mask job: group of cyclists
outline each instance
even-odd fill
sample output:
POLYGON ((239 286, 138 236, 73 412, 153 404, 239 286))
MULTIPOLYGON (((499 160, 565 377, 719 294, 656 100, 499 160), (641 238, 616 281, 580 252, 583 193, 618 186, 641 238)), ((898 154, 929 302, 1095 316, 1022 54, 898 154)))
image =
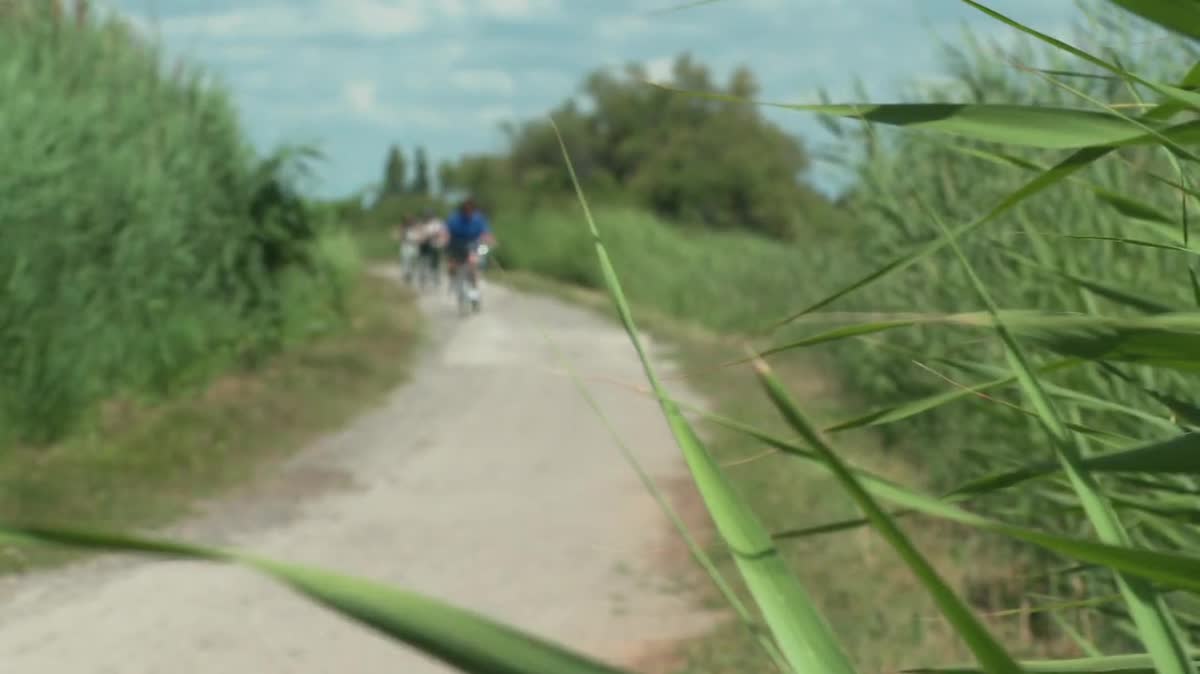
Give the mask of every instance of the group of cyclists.
MULTIPOLYGON (((397 227, 394 235, 401 243, 401 265, 406 283, 424 286, 427 282, 436 286, 440 285, 440 265, 443 255, 446 260, 447 275, 452 281, 457 279, 460 266, 466 265, 466 298, 477 311, 480 302, 479 281, 480 265, 488 246, 495 246, 495 238, 488 220, 472 197, 467 197, 444 221, 431 209, 425 210, 419 218, 409 217, 397 227)), ((457 290, 452 283, 451 290, 457 290)))

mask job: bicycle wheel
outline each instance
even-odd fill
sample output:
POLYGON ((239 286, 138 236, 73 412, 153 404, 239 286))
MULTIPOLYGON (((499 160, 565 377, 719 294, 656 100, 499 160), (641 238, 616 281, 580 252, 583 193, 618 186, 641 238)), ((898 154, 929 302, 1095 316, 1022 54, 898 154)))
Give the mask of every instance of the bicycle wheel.
POLYGON ((456 270, 455 287, 456 297, 458 308, 460 315, 467 315, 470 310, 469 286, 466 273, 463 266, 456 270))

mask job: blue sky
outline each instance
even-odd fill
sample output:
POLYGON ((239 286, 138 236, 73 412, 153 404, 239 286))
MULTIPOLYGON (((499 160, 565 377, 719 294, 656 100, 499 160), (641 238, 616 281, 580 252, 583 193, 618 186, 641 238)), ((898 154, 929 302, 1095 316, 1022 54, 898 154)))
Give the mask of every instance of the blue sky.
MULTIPOLYGON (((862 78, 875 99, 894 99, 897 83, 938 77, 936 35, 953 38, 964 22, 1001 37, 1012 32, 957 0, 731 0, 666 14, 647 14, 678 0, 111 0, 110 5, 158 35, 169 53, 204 64, 232 89, 251 137, 264 148, 280 142, 317 142, 327 154, 318 191, 325 195, 347 194, 378 179, 386 147, 425 145, 434 161, 503 147, 499 122, 540 116, 572 94, 587 72, 637 60, 659 74, 679 52, 688 51, 722 75, 741 63, 750 66, 762 83, 764 99, 811 102, 822 85, 843 100, 854 77, 862 78)), ((991 0, 989 6, 1048 32, 1062 35, 1078 12, 1072 0, 991 0)), ((825 136, 808 115, 772 110, 770 117, 816 144, 825 136)), ((812 177, 820 185, 832 189, 837 179, 817 166, 812 177)))

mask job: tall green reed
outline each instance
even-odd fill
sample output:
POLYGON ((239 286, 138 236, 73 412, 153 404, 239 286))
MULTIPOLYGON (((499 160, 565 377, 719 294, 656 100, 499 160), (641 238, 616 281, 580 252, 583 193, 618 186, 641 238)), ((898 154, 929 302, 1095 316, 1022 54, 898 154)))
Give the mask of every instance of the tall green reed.
POLYGON ((289 148, 262 159, 249 145, 227 93, 201 70, 184 66, 168 69, 157 47, 118 19, 90 19, 82 2, 73 21, 49 3, 7 2, 0 24, 0 125, 11 130, 0 144, 0 220, 5 242, 0 248, 0 277, 5 285, 0 320, 0 443, 52 441, 66 433, 101 400, 118 393, 159 394, 196 380, 245 353, 274 346, 291 324, 284 314, 297 312, 284 301, 306 294, 284 286, 307 285, 314 296, 324 293, 314 246, 319 228, 298 191, 296 170, 312 157, 289 148))
MULTIPOLYGON (((1198 56, 1194 45, 1178 39, 1143 40, 1147 28, 1117 10, 1086 4, 1085 22, 1075 34, 1099 55, 1083 59, 1029 38, 1008 46, 969 41, 967 48, 949 52, 954 83, 921 93, 931 103, 951 101, 984 105, 952 112, 941 126, 956 137, 880 128, 855 131, 849 121, 834 127, 856 147, 858 183, 847 202, 859 225, 849 235, 860 244, 859 266, 834 284, 843 286, 878 269, 883 273, 821 308, 835 310, 945 314, 979 309, 977 273, 1000 306, 1117 317, 1192 310, 1191 255, 1170 248, 1184 242, 1185 221, 1180 216, 1179 161, 1158 147, 1166 139, 1150 136, 1130 148, 1070 151, 1076 162, 1066 182, 1042 172, 1044 191, 1028 196, 1028 181, 1058 161, 1043 149, 1062 141, 1078 147, 1190 119, 1191 105, 1176 104, 1176 115, 1149 115, 1123 132, 1064 114, 1059 121, 1027 116, 1065 107, 1085 109, 1093 121, 1119 124, 1152 108, 1148 104, 1186 76, 1198 56), (965 265, 955 264, 948 247, 934 248, 938 235, 930 220, 960 223, 975 219, 993 203, 1005 209, 960 240, 965 265), (899 266, 877 267, 906 250, 930 251, 899 266), (998 103, 1034 106, 1020 110, 987 106, 998 103), (1056 133, 1060 121, 1082 137, 1056 133), (1139 71, 1129 77, 1117 63, 1139 71), (1036 135, 1050 132, 1049 143, 1036 135)), ((1021 403, 1018 374, 990 392, 992 403, 970 396, 947 396, 947 388, 969 387, 1007 372, 981 363, 1004 363, 1006 348, 969 330, 916 325, 908 329, 833 347, 833 356, 857 391, 881 407, 875 418, 907 399, 922 409, 879 426, 889 442, 929 468, 932 485, 947 489, 974 475, 1029 461, 1032 438, 1040 437, 1046 414, 1013 413, 1021 403)), ((1042 405, 1063 406, 1079 430, 1098 431, 1121 447, 1179 432, 1171 415, 1186 403, 1190 376, 1168 368, 1099 359, 1095 364, 1038 375, 1029 381, 1044 382, 1042 405)), ((1092 487, 1111 501, 1115 516, 1135 522, 1135 540, 1180 549, 1195 536, 1188 521, 1195 509, 1179 496, 1197 486, 1190 475, 1109 476, 1092 487)), ((1053 480, 992 494, 976 503, 1006 517, 1061 531, 1082 531, 1084 506, 1064 480, 1053 480)), ((865 118, 903 126, 917 119, 899 106, 865 118)), ((1195 632, 1194 601, 1172 596, 1182 622, 1195 632)), ((1080 444, 1085 455, 1099 450, 1094 435, 1080 444)), ((1102 573, 1090 575, 1099 593, 1111 578, 1102 573)), ((1166 132, 1186 149, 1194 146, 1187 136, 1166 132)), ((1109 614, 1107 622, 1119 633, 1130 632, 1109 614)), ((1090 340, 1113 339, 1096 327, 1090 340)), ((1076 335, 1075 355, 1090 339, 1076 335)), ((854 117, 840 108, 816 110, 854 117)), ((1182 335, 1170 348, 1188 348, 1182 335)), ((1143 629, 1137 640, 1153 638, 1143 629)))

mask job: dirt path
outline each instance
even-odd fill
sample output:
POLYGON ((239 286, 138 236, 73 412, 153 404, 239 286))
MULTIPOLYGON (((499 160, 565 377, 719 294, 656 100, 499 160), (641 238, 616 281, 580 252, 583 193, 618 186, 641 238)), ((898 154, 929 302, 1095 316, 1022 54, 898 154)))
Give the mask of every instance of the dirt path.
MULTIPOLYGON (((171 531, 194 540, 237 545, 260 553, 328 567, 397 584, 479 610, 613 662, 626 663, 657 643, 695 635, 714 619, 693 606, 660 555, 675 540, 601 424, 556 365, 538 330, 545 329, 581 372, 637 382, 642 378, 630 347, 621 330, 584 310, 490 286, 483 314, 459 320, 447 296, 437 293, 424 298, 433 340, 413 381, 348 429, 297 455, 269 479, 206 508, 206 514, 171 531)), ((452 671, 300 599, 269 581, 239 569, 185 562, 152 562, 109 556, 60 571, 12 579, 0 584, 0 671, 27 674, 397 674, 420 674, 452 671)), ((592 392, 656 479, 676 482, 684 468, 654 404, 614 385, 591 384, 592 392)))

